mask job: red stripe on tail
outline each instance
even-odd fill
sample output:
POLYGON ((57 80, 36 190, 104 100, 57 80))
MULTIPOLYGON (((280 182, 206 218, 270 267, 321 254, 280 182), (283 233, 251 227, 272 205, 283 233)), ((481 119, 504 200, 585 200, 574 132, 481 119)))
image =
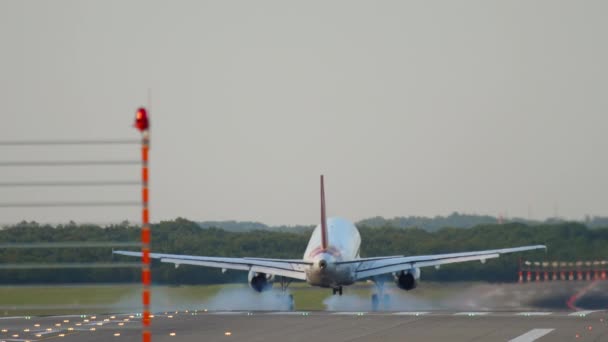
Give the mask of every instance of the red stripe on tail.
POLYGON ((326 209, 325 204, 324 181, 323 175, 320 176, 321 196, 321 229, 322 249, 325 250, 328 248, 327 225, 326 209))

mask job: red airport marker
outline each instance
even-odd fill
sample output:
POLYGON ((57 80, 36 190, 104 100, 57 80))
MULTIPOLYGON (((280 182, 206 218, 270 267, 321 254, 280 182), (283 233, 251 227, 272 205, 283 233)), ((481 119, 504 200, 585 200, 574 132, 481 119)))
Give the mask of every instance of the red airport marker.
POLYGON ((151 236, 149 218, 149 189, 148 185, 149 179, 149 169, 148 165, 150 140, 149 135, 150 120, 147 111, 144 107, 140 107, 136 113, 134 125, 142 134, 142 145, 141 150, 142 168, 141 172, 142 182, 142 221, 141 238, 142 260, 142 270, 141 274, 142 284, 142 302, 143 306, 142 319, 142 342, 151 342, 151 333, 150 329, 151 317, 150 307, 151 299, 150 287, 151 283, 150 260, 150 238, 151 236))
POLYGON ((137 111, 136 114, 134 126, 135 127, 141 132, 143 133, 143 132, 148 130, 150 125, 150 122, 147 111, 144 107, 140 107, 137 111))

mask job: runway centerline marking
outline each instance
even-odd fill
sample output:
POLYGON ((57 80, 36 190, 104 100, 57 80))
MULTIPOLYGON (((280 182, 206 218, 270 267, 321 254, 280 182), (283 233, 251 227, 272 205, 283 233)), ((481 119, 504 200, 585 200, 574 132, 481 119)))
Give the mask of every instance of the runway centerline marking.
POLYGON ((552 329, 533 329, 513 339, 509 340, 509 342, 531 342, 553 331, 554 329, 550 328, 552 329))
POLYGON ((490 313, 488 312, 460 312, 452 314, 455 316, 480 316, 487 315, 490 313))
POLYGON ((210 312, 210 314, 217 315, 239 315, 246 314, 246 312, 236 311, 220 311, 216 312, 210 312))
POLYGON ((360 316, 366 314, 366 312, 335 312, 331 314, 334 315, 347 315, 360 316))
POLYGON ((554 312, 521 312, 516 314, 518 316, 543 316, 550 315, 554 312))
POLYGON ((428 312, 396 312, 392 314, 394 315, 398 315, 411 316, 417 316, 426 315, 430 313, 428 312))
POLYGON ((585 317, 585 316, 595 312, 603 311, 601 310, 584 310, 582 311, 578 311, 568 314, 568 316, 572 316, 585 317))
POLYGON ((307 315, 310 313, 303 311, 278 311, 276 312, 271 312, 265 313, 268 315, 307 315))

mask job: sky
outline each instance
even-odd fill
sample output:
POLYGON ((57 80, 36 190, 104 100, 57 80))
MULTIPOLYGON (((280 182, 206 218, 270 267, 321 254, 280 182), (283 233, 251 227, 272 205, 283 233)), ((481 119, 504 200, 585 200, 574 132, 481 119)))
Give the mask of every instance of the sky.
MULTIPOLYGON (((0 2, 0 140, 65 139, 139 139, 139 134, 131 125, 137 106, 151 105, 151 219, 155 221, 184 217, 194 220, 249 220, 272 224, 316 224, 319 220, 319 174, 325 174, 328 214, 357 220, 373 216, 446 215, 456 212, 542 219, 555 215, 578 220, 587 215, 608 215, 608 170, 606 129, 608 122, 608 45, 606 41, 608 1, 69 1, 4 1, 0 2)), ((31 160, 95 160, 138 159, 136 146, 0 147, 0 161, 31 160)), ((138 186, 97 188, 0 188, 0 203, 49 201, 138 200, 138 186)), ((136 165, 116 167, 28 168, 0 167, 1 182, 60 180, 138 180, 140 168, 136 165)), ((118 208, 0 208, 0 223, 22 220, 111 222, 140 219, 138 207, 118 208)))

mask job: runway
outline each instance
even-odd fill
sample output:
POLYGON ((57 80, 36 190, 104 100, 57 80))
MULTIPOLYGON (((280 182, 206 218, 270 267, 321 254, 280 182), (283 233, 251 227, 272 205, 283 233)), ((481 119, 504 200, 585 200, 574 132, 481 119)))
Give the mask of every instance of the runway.
MULTIPOLYGON (((334 341, 512 341, 519 342, 542 341, 608 341, 608 327, 606 321, 606 310, 571 312, 566 311, 498 312, 418 312, 414 311, 394 312, 330 312, 322 311, 308 312, 190 311, 156 313, 152 320, 153 341, 334 341)), ((140 337, 140 323, 138 314, 107 315, 87 316, 16 317, 0 319, 0 341, 15 342, 56 340, 65 341, 138 341, 140 337)))

